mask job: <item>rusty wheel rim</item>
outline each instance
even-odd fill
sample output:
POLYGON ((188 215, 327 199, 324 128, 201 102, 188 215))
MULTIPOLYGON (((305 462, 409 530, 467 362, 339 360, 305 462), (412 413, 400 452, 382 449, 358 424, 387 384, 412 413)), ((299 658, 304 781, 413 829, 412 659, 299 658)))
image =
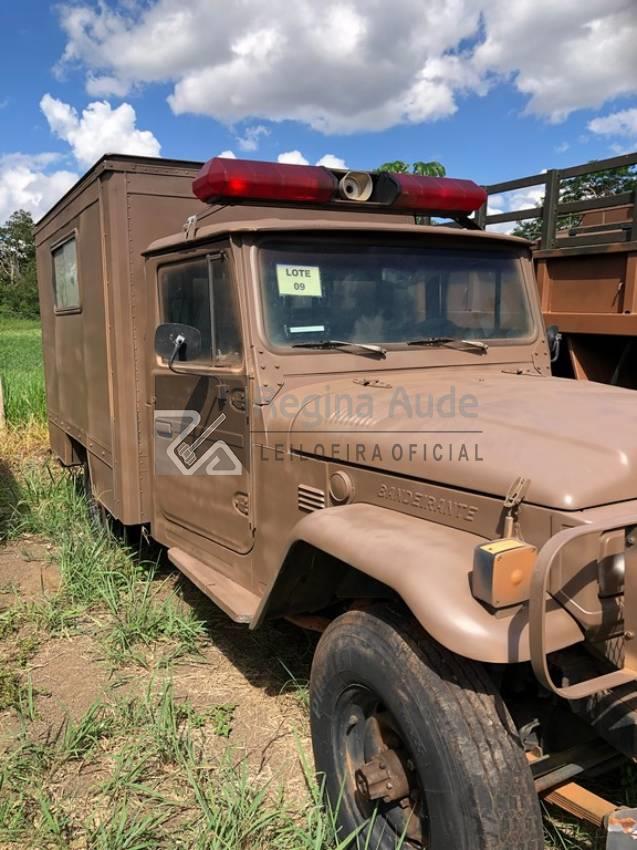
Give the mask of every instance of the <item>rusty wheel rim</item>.
POLYGON ((418 850, 427 846, 428 818, 425 798, 411 751, 397 722, 379 697, 363 686, 350 687, 340 696, 340 746, 345 765, 344 790, 349 791, 355 809, 361 820, 373 822, 375 828, 393 840, 399 838, 404 841, 404 846, 418 850))

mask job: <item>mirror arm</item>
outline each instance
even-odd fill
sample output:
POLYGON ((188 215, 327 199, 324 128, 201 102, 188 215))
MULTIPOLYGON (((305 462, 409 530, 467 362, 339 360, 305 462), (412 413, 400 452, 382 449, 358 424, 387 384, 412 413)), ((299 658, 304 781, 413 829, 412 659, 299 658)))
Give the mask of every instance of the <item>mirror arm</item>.
POLYGON ((173 365, 179 351, 185 342, 185 338, 183 334, 178 334, 175 338, 174 343, 173 350, 169 359, 168 364, 168 368, 175 373, 178 374, 180 373, 175 369, 173 365))

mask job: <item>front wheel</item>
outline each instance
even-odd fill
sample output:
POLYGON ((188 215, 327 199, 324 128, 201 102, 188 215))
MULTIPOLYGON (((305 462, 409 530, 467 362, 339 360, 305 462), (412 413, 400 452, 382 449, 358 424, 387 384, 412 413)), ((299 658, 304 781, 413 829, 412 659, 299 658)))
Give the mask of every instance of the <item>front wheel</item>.
POLYGON ((530 772, 509 714, 482 665, 453 655, 389 609, 378 607, 363 611, 351 611, 331 622, 317 646, 311 674, 311 724, 315 762, 341 829, 339 839, 358 834, 358 845, 375 850, 422 850, 511 850, 542 850, 543 840, 539 805, 530 772))

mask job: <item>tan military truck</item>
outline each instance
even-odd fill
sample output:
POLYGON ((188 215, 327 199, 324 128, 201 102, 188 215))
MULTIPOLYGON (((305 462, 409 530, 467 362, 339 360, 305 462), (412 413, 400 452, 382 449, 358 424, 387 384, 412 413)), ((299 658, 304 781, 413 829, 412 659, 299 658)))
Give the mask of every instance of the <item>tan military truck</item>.
POLYGON ((538 792, 598 821, 613 805, 590 801, 572 778, 634 756, 637 605, 637 412, 631 391, 553 378, 528 242, 481 231, 468 217, 484 203, 485 192, 469 181, 215 159, 204 165, 106 156, 45 216, 36 229, 51 446, 63 465, 84 468, 95 507, 127 524, 143 524, 168 551, 169 559, 233 619, 255 629, 268 618, 285 618, 322 631, 311 674, 311 724, 316 762, 345 838, 353 834, 361 846, 477 850, 543 847, 538 792), (415 218, 447 215, 454 227, 423 227, 415 218))

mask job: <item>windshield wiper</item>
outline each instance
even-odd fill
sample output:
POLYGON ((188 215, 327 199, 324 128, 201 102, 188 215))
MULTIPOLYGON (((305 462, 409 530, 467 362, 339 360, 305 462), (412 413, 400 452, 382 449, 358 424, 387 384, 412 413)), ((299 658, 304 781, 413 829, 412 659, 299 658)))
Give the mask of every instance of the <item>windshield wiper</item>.
POLYGON ((341 349, 345 351, 352 349, 347 353, 370 354, 384 358, 386 357, 386 350, 382 347, 377 345, 335 340, 322 340, 322 341, 298 343, 292 345, 292 348, 302 348, 332 350, 341 349))
POLYGON ((466 339, 459 339, 454 337, 435 336, 409 341, 407 344, 411 346, 448 346, 456 348, 473 348, 483 353, 488 350, 488 344, 480 340, 466 339))

